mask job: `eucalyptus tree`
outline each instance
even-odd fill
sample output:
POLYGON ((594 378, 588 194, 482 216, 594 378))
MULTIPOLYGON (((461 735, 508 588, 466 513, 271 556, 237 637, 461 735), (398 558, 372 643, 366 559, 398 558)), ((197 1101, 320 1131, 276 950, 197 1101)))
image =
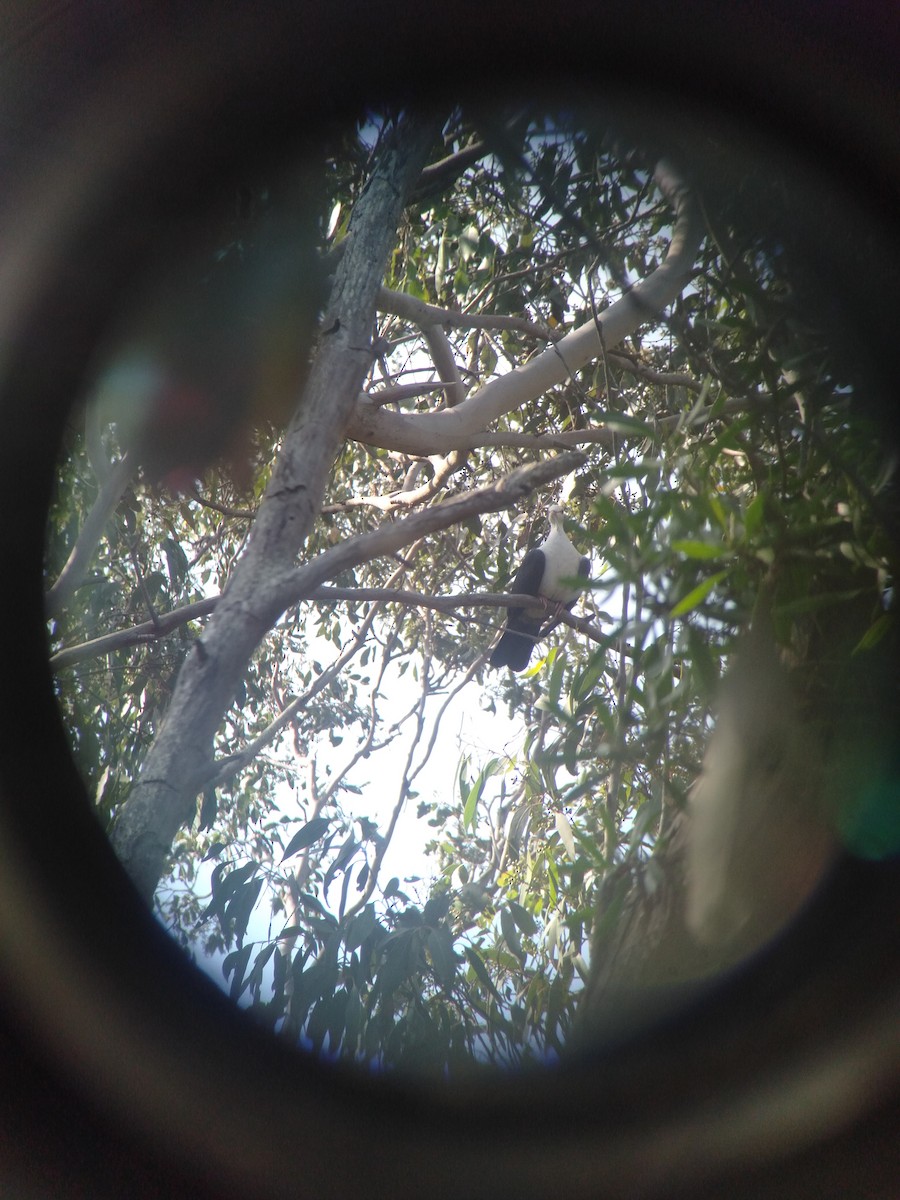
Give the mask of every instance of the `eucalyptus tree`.
MULTIPOLYGON (((888 592, 894 572, 891 463, 875 431, 849 408, 855 390, 784 273, 789 234, 769 227, 778 199, 753 223, 707 180, 736 169, 723 145, 705 145, 707 175, 692 176, 690 146, 650 153, 592 115, 523 110, 486 114, 458 110, 443 120, 372 114, 313 163, 289 164, 241 185, 180 265, 147 286, 98 365, 96 390, 72 424, 48 535, 48 604, 60 705, 99 812, 132 879, 186 945, 222 951, 230 993, 285 1035, 354 1061, 459 1069, 476 1061, 516 1062, 563 1051, 586 979, 605 1022, 620 985, 689 983, 754 946, 699 947, 684 922, 686 804, 701 772, 722 667, 762 600, 770 640, 803 676, 789 702, 822 743, 840 720, 816 679, 836 627, 850 629, 859 652, 877 659, 894 630, 888 592), (486 665, 518 557, 542 535, 548 501, 566 502, 572 539, 593 563, 581 613, 559 613, 526 674, 493 673, 486 665), (459 751, 456 775, 432 798, 416 791, 427 760, 451 738, 442 718, 459 696, 490 725, 503 709, 514 716, 517 737, 476 760, 459 751), (384 878, 392 839, 413 810, 429 844, 429 879, 384 878), (367 799, 384 790, 389 764, 399 769, 387 815, 376 819, 367 799)), ((848 801, 828 825, 864 840, 857 806, 848 801)))

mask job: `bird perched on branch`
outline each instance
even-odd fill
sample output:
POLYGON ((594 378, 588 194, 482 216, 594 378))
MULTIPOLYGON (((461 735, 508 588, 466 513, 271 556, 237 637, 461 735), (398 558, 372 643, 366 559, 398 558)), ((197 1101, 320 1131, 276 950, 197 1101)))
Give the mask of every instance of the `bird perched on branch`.
MULTIPOLYGON (((543 543, 526 554, 511 585, 511 593, 529 594, 557 605, 557 612, 562 608, 571 609, 582 588, 572 581, 589 578, 589 560, 575 548, 565 533, 563 524, 564 512, 561 506, 555 505, 549 509, 550 532, 543 543)), ((534 645, 539 638, 547 615, 546 605, 540 603, 532 607, 508 607, 506 630, 491 655, 490 665, 497 668, 507 666, 514 671, 521 671, 528 665, 534 645)))

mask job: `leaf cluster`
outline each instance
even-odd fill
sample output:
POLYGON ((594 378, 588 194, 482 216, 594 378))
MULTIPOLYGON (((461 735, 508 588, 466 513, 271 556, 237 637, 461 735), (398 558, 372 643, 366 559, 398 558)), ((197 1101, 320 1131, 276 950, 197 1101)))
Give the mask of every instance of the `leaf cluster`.
MULTIPOLYGON (((584 467, 566 483, 571 537, 593 560, 586 606, 593 637, 565 629, 537 648, 532 668, 521 677, 488 675, 484 654, 499 622, 494 608, 445 613, 362 600, 289 611, 261 645, 216 737, 216 763, 253 751, 237 772, 206 788, 193 824, 181 832, 156 903, 169 928, 196 951, 219 955, 228 992, 276 1031, 327 1055, 370 1066, 462 1071, 479 1062, 515 1064, 563 1053, 595 948, 617 921, 623 896, 640 903, 663 885, 668 852, 712 726, 717 683, 762 594, 770 595, 777 643, 812 678, 822 669, 821 624, 848 615, 865 656, 893 629, 890 593, 897 568, 892 467, 822 329, 799 301, 771 229, 709 187, 708 233, 694 277, 673 309, 503 421, 494 443, 459 455, 422 458, 347 441, 305 553, 310 557, 365 530, 430 480, 443 498, 495 480, 548 447, 526 438, 595 432, 584 467), (462 694, 488 726, 506 712, 516 729, 508 744, 467 754, 432 795, 420 795, 418 777, 442 740, 434 709, 462 694), (431 878, 382 874, 399 815, 414 801, 431 837, 431 878)), ((466 163, 409 207, 385 275, 385 287, 459 314, 521 319, 521 325, 447 325, 444 335, 466 391, 521 367, 563 331, 585 325, 662 261, 671 233, 671 216, 652 183, 652 161, 597 124, 544 113, 478 128, 460 111, 446 124, 443 154, 466 163)), ((77 598, 50 625, 51 647, 71 644, 218 592, 243 548, 281 439, 274 425, 256 432, 249 488, 214 465, 191 494, 173 497, 135 478, 107 524, 77 598)), ((58 679, 59 704, 100 818, 112 824, 165 711, 178 667, 199 629, 184 625, 175 635, 89 661, 58 679)), ((524 549, 544 532, 537 507, 459 525, 393 559, 368 562, 332 581, 347 588, 394 586, 429 594, 502 590, 524 549)), ((445 393, 425 331, 386 308, 377 316, 367 390, 373 397, 410 382, 434 385, 433 394, 386 402, 425 412, 445 393)), ((83 526, 99 488, 85 430, 73 427, 62 457, 47 543, 48 574, 57 573, 83 526)), ((378 139, 379 121, 361 124, 327 159, 321 255, 339 246, 378 139)), ((752 190, 752 162, 740 184, 752 190)))

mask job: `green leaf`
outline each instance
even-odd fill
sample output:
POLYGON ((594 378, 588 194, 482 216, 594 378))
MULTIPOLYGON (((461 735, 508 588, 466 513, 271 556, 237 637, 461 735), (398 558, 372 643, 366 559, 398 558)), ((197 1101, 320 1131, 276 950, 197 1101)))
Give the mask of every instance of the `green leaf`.
POLYGON ((378 923, 373 904, 367 904, 364 909, 351 920, 344 937, 344 944, 347 951, 351 951, 359 947, 374 930, 378 923))
POLYGON ((519 961, 524 963, 525 955, 512 914, 504 907, 500 912, 500 924, 503 937, 508 947, 519 961))
POLYGON ((422 914, 423 922, 429 925, 435 925, 447 915, 452 901, 452 897, 449 891, 429 898, 424 907, 422 914))
POLYGON ((527 936, 534 936, 537 932, 537 924, 531 913, 520 904, 514 901, 510 901, 508 907, 519 929, 527 936))
POLYGON ((211 878, 212 899, 202 915, 203 920, 223 912, 237 888, 242 886, 257 871, 257 864, 251 861, 241 866, 232 870, 226 875, 229 864, 221 863, 214 868, 211 878))
POLYGON ((669 615, 674 618, 685 615, 698 607, 721 581, 727 577, 729 571, 721 571, 708 578, 692 590, 675 605, 671 609, 669 615))
POLYGON ((719 669, 715 658, 711 651, 707 640, 704 634, 689 625, 688 630, 688 642, 691 661, 702 686, 702 693, 705 699, 709 700, 714 694, 719 682, 719 669))
POLYGON ((606 651, 601 651, 592 655, 587 667, 582 671, 576 672, 571 685, 571 696, 576 702, 593 694, 606 668, 606 651))
POLYGON ((765 511, 765 493, 759 492, 747 507, 744 514, 744 526, 746 537, 751 540, 762 526, 765 511))
POLYGON ((567 852, 572 860, 577 859, 577 851, 573 833, 572 827, 566 816, 561 812, 557 812, 554 818, 556 830, 567 852))
POLYGON ((461 804, 464 808, 469 791, 466 775, 468 764, 468 758, 464 756, 460 759, 457 777, 457 782, 461 804))
POLYGON ((492 980, 485 964, 475 948, 471 946, 466 946, 463 951, 476 976, 495 998, 498 1003, 502 1003, 501 997, 492 980))
POLYGON ((895 613, 884 613, 870 626, 854 648, 853 653, 871 649, 892 629, 895 623, 895 613))
POLYGON ((546 863, 548 883, 548 895, 551 907, 555 908, 558 902, 560 881, 558 871, 554 860, 548 855, 546 858, 546 863))
POLYGON ((454 949, 453 936, 448 928, 443 926, 429 929, 426 935, 425 944, 436 974, 443 987, 451 987, 456 975, 457 961, 454 949))
POLYGON ((319 816, 313 818, 308 822, 292 837, 287 846, 282 857, 283 861, 302 850, 307 848, 322 837, 329 827, 330 823, 327 818, 319 816))
POLYGON ((243 941, 252 911, 261 892, 263 881, 260 877, 240 886, 226 906, 223 921, 233 923, 234 935, 239 943, 243 941))
POLYGON ((353 986, 349 992, 344 1016, 346 1044, 344 1049, 351 1054, 355 1051, 362 1026, 364 1011, 358 990, 353 986))
POLYGON ((477 807, 484 786, 484 775, 482 771, 469 790, 465 800, 463 812, 463 822, 465 830, 469 831, 474 830, 477 807))
POLYGON ((226 981, 231 976, 230 996, 235 1002, 243 992, 244 975, 252 950, 252 943, 248 943, 241 948, 227 955, 223 961, 222 968, 226 981))
POLYGON ((558 653, 555 647, 547 654, 547 659, 550 664, 550 670, 546 680, 547 694, 546 699, 542 701, 542 706, 555 712, 559 710, 566 666, 566 657, 558 653))
POLYGON ((488 342, 482 344, 479 358, 482 372, 485 377, 490 377, 496 368, 498 360, 497 354, 488 342))
POLYGON ((709 507, 721 527, 726 531, 728 526, 728 517, 722 502, 716 494, 709 495, 709 507))
POLYGON ((545 1026, 548 1034, 556 1044, 559 1044, 559 1035, 562 1031, 559 1028, 562 1015, 567 1005, 571 1003, 571 998, 568 987, 562 976, 557 976, 551 983, 546 1011, 545 1026))
POLYGON ((570 775, 574 776, 578 774, 578 753, 583 735, 583 729, 578 725, 574 725, 564 740, 562 755, 565 766, 570 775))
POLYGON ((382 964, 377 972, 375 984, 380 995, 389 996, 408 978, 413 968, 413 952, 414 940, 419 936, 416 930, 404 932, 386 945, 382 964))
POLYGON ((697 540, 685 539, 672 540, 671 546, 673 550, 695 560, 711 560, 730 553, 721 543, 713 544, 697 540))
POLYGON ((217 793, 215 787, 208 787, 203 790, 199 826, 201 832, 210 829, 214 826, 216 820, 218 809, 217 793))
MULTIPOLYGON (((484 786, 488 778, 495 774, 499 764, 498 760, 495 758, 490 760, 479 773, 468 792, 464 796, 463 821, 465 829, 469 831, 474 829, 478 803, 484 790, 484 786)), ((463 781, 461 776, 461 785, 464 789, 463 781)))
POLYGON ((315 1050, 320 1051, 323 1045, 324 1039, 328 1026, 328 999, 320 999, 313 1007, 308 1019, 305 1031, 306 1035, 310 1040, 315 1050))
POLYGON ((271 942, 257 954, 251 973, 247 980, 253 994, 258 999, 262 983, 264 968, 276 950, 275 942, 271 942))
POLYGON ((649 438, 657 438, 657 432, 652 426, 628 414, 622 413, 611 413, 604 416, 601 424, 606 427, 618 432, 634 434, 649 438))
POLYGON ((359 844, 355 837, 351 834, 341 846, 337 854, 326 871, 323 881, 323 888, 326 892, 331 882, 339 872, 345 870, 359 848, 359 844))

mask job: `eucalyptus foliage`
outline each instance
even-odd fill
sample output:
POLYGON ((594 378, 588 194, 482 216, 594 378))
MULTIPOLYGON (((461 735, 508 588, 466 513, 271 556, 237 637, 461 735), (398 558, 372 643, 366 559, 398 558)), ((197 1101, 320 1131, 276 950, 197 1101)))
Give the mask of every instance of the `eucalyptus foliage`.
MULTIPOLYGON (((484 513, 332 577, 340 597, 321 595, 290 609, 262 640, 215 735, 214 766, 174 844, 154 901, 161 919, 194 955, 220 955, 224 988, 272 1029, 328 1055, 363 1064, 444 1071, 541 1059, 563 1052, 594 951, 622 914, 621 897, 651 897, 665 875, 670 838, 702 762, 720 674, 763 589, 772 592, 776 640, 807 666, 817 620, 851 621, 859 654, 876 656, 894 621, 888 602, 898 554, 891 533, 892 468, 876 429, 860 412, 861 386, 839 362, 802 279, 792 211, 768 185, 748 204, 760 163, 736 161, 717 140, 665 148, 683 159, 707 225, 691 277, 672 306, 534 400, 514 409, 467 450, 436 445, 428 458, 346 439, 303 554, 307 561, 405 510, 465 495, 551 453, 560 434, 585 453, 564 484, 570 535, 592 559, 592 585, 580 609, 589 628, 557 628, 523 676, 491 673, 484 663, 502 611, 486 604, 441 611, 407 599, 367 599, 363 588, 389 588, 431 597, 504 591, 525 548, 540 536, 552 486, 512 511, 484 513), (454 736, 435 716, 442 699, 461 693, 489 732, 496 713, 512 714, 520 734, 481 759, 466 755, 438 797, 418 793, 417 768, 454 736), (402 812, 426 832, 432 872, 428 878, 385 877, 384 858, 402 812), (386 786, 387 764, 407 763, 385 817, 374 819, 366 800, 386 786), (720 185, 740 181, 740 203, 720 185)), ((442 407, 512 371, 601 313, 663 262, 673 233, 673 209, 654 181, 655 154, 593 118, 523 111, 484 118, 453 112, 407 205, 384 274, 384 288, 463 318, 442 328, 458 379, 436 371, 434 339, 383 292, 374 320, 366 392, 384 405, 414 413, 442 407)), ((113 830, 164 715, 179 671, 244 549, 282 444, 293 395, 253 411, 240 438, 190 475, 134 466, 75 592, 50 620, 60 707, 99 820, 113 830), (75 646, 142 623, 141 637, 64 659, 75 646)), ((271 242, 274 211, 300 202, 267 180, 240 187, 240 218, 222 228, 190 269, 228 290, 267 335, 262 357, 280 388, 291 375, 277 371, 290 321, 323 306, 350 219, 382 146, 383 119, 371 117, 327 151, 319 177, 317 289, 301 303, 263 304, 244 282, 271 242)), ((48 585, 58 577, 114 461, 141 456, 118 409, 108 421, 91 401, 73 414, 47 537, 48 585)))

